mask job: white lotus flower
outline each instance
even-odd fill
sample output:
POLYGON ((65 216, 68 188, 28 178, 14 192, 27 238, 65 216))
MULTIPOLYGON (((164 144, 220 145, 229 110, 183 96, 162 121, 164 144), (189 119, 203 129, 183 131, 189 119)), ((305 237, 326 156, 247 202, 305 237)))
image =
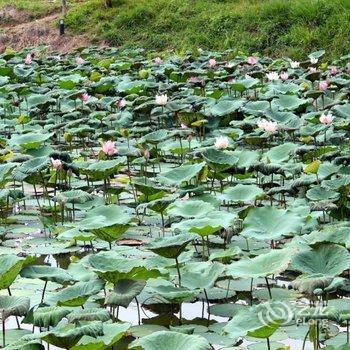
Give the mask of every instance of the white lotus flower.
POLYGON ((162 94, 160 95, 156 95, 155 100, 156 104, 161 106, 165 106, 167 104, 168 100, 167 94, 162 94))
POLYGON ((221 137, 217 137, 215 143, 215 147, 218 149, 226 149, 229 145, 229 140, 228 138, 224 136, 219 136, 221 137))
POLYGON ((279 80, 279 74, 276 72, 271 72, 266 74, 267 79, 271 81, 275 81, 279 80))
POLYGON ((296 61, 291 61, 290 64, 291 68, 294 68, 292 69, 297 68, 300 66, 300 62, 296 61))

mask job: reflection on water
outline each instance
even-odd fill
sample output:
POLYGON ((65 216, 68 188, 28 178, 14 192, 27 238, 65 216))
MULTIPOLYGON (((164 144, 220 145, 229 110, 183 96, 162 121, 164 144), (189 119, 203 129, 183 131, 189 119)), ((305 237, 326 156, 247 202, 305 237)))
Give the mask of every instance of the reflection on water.
MULTIPOLYGON (((198 324, 200 315, 202 315, 203 310, 203 306, 202 302, 197 302, 193 303, 184 303, 182 306, 182 319, 190 321, 191 320, 196 319, 196 324, 198 324)), ((122 321, 131 323, 133 325, 138 325, 138 315, 136 303, 131 303, 128 308, 120 307, 119 314, 119 320, 122 321)), ((303 341, 287 338, 289 339, 281 340, 279 342, 289 346, 291 350, 301 350, 303 341)), ((203 324, 206 324, 209 316, 209 319, 220 323, 228 321, 229 318, 212 315, 208 315, 206 306, 204 312, 203 324)), ((141 309, 142 323, 150 323, 147 321, 152 321, 152 318, 156 318, 158 315, 149 310, 141 309)), ((16 329, 17 327, 16 321, 14 317, 11 317, 6 320, 6 329, 16 329)), ((246 346, 256 343, 244 340, 240 346, 244 350, 246 346)), ((230 346, 217 345, 213 345, 215 350, 224 350, 230 346)), ((32 325, 25 324, 21 324, 21 328, 32 331, 32 325)), ((304 350, 313 350, 313 346, 311 342, 307 342, 304 350)), ((50 345, 49 350, 59 350, 60 348, 50 345)), ((39 333, 39 328, 35 327, 35 333, 39 333)), ((44 343, 46 348, 48 343, 44 343)), ((174 315, 179 317, 179 314, 174 315)), ((259 341, 261 344, 263 341, 259 341)))

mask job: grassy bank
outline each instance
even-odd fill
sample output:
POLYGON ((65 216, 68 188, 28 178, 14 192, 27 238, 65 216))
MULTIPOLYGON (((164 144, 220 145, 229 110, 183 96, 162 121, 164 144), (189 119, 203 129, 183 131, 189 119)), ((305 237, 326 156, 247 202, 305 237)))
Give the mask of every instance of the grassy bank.
POLYGON ((305 54, 321 48, 325 49, 329 58, 338 57, 349 52, 350 44, 350 0, 200 0, 114 0, 113 8, 105 9, 103 0, 90 0, 71 3, 70 10, 67 19, 68 30, 78 33, 87 32, 93 41, 106 41, 113 45, 140 46, 157 50, 172 49, 180 51, 201 47, 209 49, 220 49, 234 48, 247 52, 260 52, 275 56, 286 55, 296 58, 305 57, 305 54))

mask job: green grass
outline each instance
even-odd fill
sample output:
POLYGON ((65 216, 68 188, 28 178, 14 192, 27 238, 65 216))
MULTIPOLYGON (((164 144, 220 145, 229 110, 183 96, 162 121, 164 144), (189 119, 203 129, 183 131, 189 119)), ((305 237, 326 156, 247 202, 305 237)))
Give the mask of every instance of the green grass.
POLYGON ((41 17, 48 14, 53 11, 60 9, 61 0, 4 0, 0 0, 0 9, 5 8, 3 7, 10 6, 23 11, 27 14, 29 19, 33 19, 41 17))
MULTIPOLYGON (((259 52, 273 56, 287 55, 299 60, 308 53, 321 48, 325 49, 329 58, 333 58, 349 53, 350 43, 350 0, 114 0, 113 9, 105 9, 103 0, 88 0, 72 4, 66 21, 69 30, 79 34, 86 33, 96 42, 103 40, 113 45, 134 46, 141 46, 147 49, 161 50, 172 49, 179 52, 201 48, 220 50, 232 48, 249 53, 259 52)), ((20 0, 19 2, 32 2, 20 0)), ((0 0, 0 4, 6 1, 0 0)), ((36 3, 44 1, 32 1, 36 3)))

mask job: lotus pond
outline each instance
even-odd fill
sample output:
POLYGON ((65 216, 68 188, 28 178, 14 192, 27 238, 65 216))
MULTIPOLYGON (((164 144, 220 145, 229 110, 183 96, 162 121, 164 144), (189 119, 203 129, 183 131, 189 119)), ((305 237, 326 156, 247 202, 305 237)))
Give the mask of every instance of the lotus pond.
POLYGON ((350 269, 350 143, 350 55, 330 64, 323 59, 324 51, 313 52, 300 63, 287 58, 248 57, 230 52, 206 52, 161 58, 141 50, 83 48, 78 54, 51 55, 39 48, 34 53, 8 51, 0 56, 0 313, 2 324, 1 345, 9 350, 71 349, 75 350, 106 349, 142 349, 146 350, 267 349, 349 349, 350 293, 349 273, 350 269))

